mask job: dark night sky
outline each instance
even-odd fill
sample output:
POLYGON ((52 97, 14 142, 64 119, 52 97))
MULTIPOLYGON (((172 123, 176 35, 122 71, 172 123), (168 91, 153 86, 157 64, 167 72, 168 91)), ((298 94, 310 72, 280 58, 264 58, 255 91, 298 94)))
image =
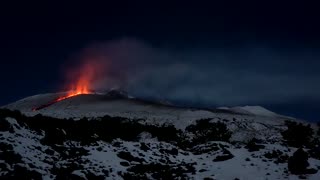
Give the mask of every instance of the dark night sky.
MULTIPOLYGON (((150 3, 141 2, 137 4, 130 3, 108 4, 110 3, 92 5, 86 4, 18 4, 1 6, 0 27, 0 55, 1 105, 35 94, 56 91, 63 80, 61 70, 68 60, 84 48, 96 43, 103 43, 107 44, 119 40, 126 42, 134 39, 145 46, 152 46, 162 51, 173 52, 185 58, 186 64, 204 64, 207 68, 214 67, 217 63, 229 70, 237 72, 244 67, 250 66, 248 71, 259 71, 263 68, 262 64, 268 64, 261 80, 281 77, 273 75, 281 70, 282 75, 289 76, 288 81, 297 80, 295 85, 278 82, 275 90, 297 88, 304 89, 290 94, 287 99, 280 101, 268 101, 262 102, 261 98, 254 102, 265 106, 274 111, 303 118, 314 121, 319 121, 320 103, 320 75, 319 71, 320 65, 320 26, 319 22, 320 16, 317 4, 308 4, 303 1, 296 3, 292 1, 277 3, 257 3, 230 2, 210 4, 173 3, 167 4, 154 2, 150 3), (217 53, 226 54, 228 60, 211 61, 210 57, 217 53), (207 60, 199 60, 202 51, 207 60), (198 58, 189 58, 194 55, 198 58)), ((193 99, 187 102, 201 106, 213 106, 218 103, 207 101, 198 101, 193 99)), ((224 105, 238 105, 253 104, 253 101, 241 99, 235 103, 227 103, 224 105)), ((181 101, 181 96, 175 98, 170 92, 168 97, 174 100, 181 101)), ((215 91, 215 87, 208 85, 205 89, 215 91)), ((161 64, 173 64, 164 59, 161 64)), ((192 82, 187 88, 192 88, 192 82)), ((228 87, 233 85, 231 81, 228 87)), ((193 69, 189 72, 197 71, 193 69)), ((157 81, 157 77, 152 80, 157 81)))

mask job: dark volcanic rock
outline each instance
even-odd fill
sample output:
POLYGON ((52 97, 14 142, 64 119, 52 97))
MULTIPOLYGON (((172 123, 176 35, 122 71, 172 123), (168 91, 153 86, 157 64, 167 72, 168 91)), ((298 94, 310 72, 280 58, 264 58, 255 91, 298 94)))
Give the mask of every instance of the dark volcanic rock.
POLYGON ((259 150, 264 148, 266 146, 258 144, 256 139, 255 138, 250 141, 248 143, 245 147, 247 148, 249 152, 259 151, 259 150))
POLYGON ((220 155, 216 157, 213 161, 215 162, 228 160, 233 158, 234 156, 235 155, 231 154, 231 152, 225 149, 224 148, 223 155, 220 155))
POLYGON ((6 150, 0 153, 0 159, 5 161, 7 163, 12 165, 17 163, 21 163, 22 161, 22 157, 21 155, 14 152, 15 151, 8 150, 6 150))
POLYGON ((178 149, 177 148, 173 148, 171 149, 160 149, 159 152, 161 152, 163 154, 167 154, 174 155, 174 156, 178 155, 178 149))
POLYGON ((125 166, 126 167, 130 165, 127 161, 123 161, 119 163, 121 164, 119 165, 125 166))
POLYGON ((131 153, 123 151, 120 152, 116 155, 120 158, 128 161, 130 162, 132 161, 141 162, 145 161, 141 158, 135 157, 132 155, 131 154, 131 153))
POLYGON ((183 163, 175 165, 165 165, 154 163, 150 163, 152 164, 141 164, 128 168, 128 172, 123 175, 124 180, 125 179, 149 179, 147 175, 147 174, 151 174, 152 178, 157 179, 188 179, 187 173, 195 174, 195 169, 193 166, 193 164, 189 164, 183 163))
POLYGON ((2 118, 0 118, 0 131, 11 131, 12 133, 13 129, 11 125, 6 119, 2 118))
POLYGON ((299 148, 289 159, 288 163, 288 167, 289 171, 293 174, 313 174, 317 172, 317 170, 313 169, 307 169, 308 165, 309 167, 308 157, 308 153, 306 152, 301 148, 299 148))
POLYGON ((141 142, 140 145, 140 149, 144 151, 146 151, 150 150, 150 149, 145 143, 141 142))
POLYGON ((55 128, 56 129, 51 129, 46 131, 45 133, 45 137, 41 140, 41 143, 47 145, 62 144, 66 139, 66 135, 64 130, 63 129, 55 128))
POLYGON ((286 163, 288 160, 289 156, 283 152, 279 150, 273 150, 273 151, 265 153, 264 156, 264 157, 268 159, 272 159, 274 162, 275 163, 286 163))
POLYGON ((27 179, 40 180, 42 179, 42 175, 38 172, 33 170, 29 170, 25 167, 19 165, 15 165, 12 172, 10 172, 4 176, 1 177, 1 179, 27 179))

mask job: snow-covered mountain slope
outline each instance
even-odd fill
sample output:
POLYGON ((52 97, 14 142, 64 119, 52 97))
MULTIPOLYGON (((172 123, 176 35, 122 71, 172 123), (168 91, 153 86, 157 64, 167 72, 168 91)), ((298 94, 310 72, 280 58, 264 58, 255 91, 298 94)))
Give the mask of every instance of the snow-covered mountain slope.
POLYGON ((106 94, 91 94, 75 96, 56 103, 50 104, 54 100, 66 94, 64 93, 43 94, 26 98, 2 107, 9 110, 0 109, 0 177, 8 178, 12 177, 17 178, 26 176, 35 179, 127 179, 202 179, 206 178, 219 179, 297 179, 301 178, 316 179, 320 176, 320 157, 319 128, 316 124, 312 124, 277 114, 258 106, 250 106, 209 110, 177 107, 170 105, 133 98, 122 92, 111 91, 106 94), (36 111, 31 109, 42 106, 49 103, 49 105, 36 111), (11 110, 19 110, 21 114, 11 110), (310 163, 305 167, 299 166, 310 163))
POLYGON ((180 128, 184 128, 195 120, 206 118, 213 118, 228 119, 232 118, 247 119, 255 119, 255 121, 261 121, 265 122, 269 121, 270 117, 274 117, 272 124, 283 124, 283 119, 288 119, 284 117, 258 106, 249 106, 229 108, 225 109, 226 111, 213 110, 215 111, 187 108, 181 108, 160 103, 150 102, 125 96, 122 92, 111 91, 111 93, 103 94, 91 94, 75 96, 56 103, 50 106, 36 111, 32 111, 33 107, 38 107, 54 100, 64 95, 64 93, 43 94, 29 97, 10 104, 3 107, 13 110, 19 110, 27 115, 32 116, 40 113, 47 116, 61 118, 101 117, 105 115, 126 117, 139 119, 140 118, 157 123, 172 123, 180 128), (259 117, 252 117, 253 114, 259 117))
POLYGON ((205 118, 213 116, 214 114, 208 111, 200 110, 187 109, 164 105, 160 103, 149 102, 132 98, 121 98, 107 95, 94 94, 81 95, 66 99, 60 102, 55 103, 50 106, 37 111, 32 111, 32 108, 40 106, 54 100, 63 95, 64 94, 59 93, 57 94, 46 94, 29 97, 3 107, 14 110, 19 110, 25 114, 32 116, 40 113, 47 116, 61 118, 71 118, 94 117, 100 117, 105 115, 126 117, 131 118, 140 118, 147 119, 151 121, 156 121, 160 123, 164 121, 173 121, 179 123, 180 126, 185 127, 190 121, 201 118, 205 118))
POLYGON ((81 95, 66 99, 51 105, 50 106, 36 111, 32 111, 33 107, 38 107, 65 95, 65 93, 44 94, 28 97, 3 107, 12 110, 18 110, 29 116, 33 116, 37 114, 41 114, 47 116, 59 118, 72 118, 79 119, 85 117, 91 118, 100 117, 107 115, 115 117, 124 117, 134 119, 143 119, 146 123, 157 124, 173 124, 176 128, 183 129, 192 124, 197 120, 202 119, 212 119, 216 121, 222 120, 227 122, 228 128, 235 132, 232 138, 239 141, 247 141, 255 137, 263 139, 275 139, 280 137, 279 130, 285 128, 285 121, 290 119, 283 116, 276 116, 276 114, 261 107, 238 107, 220 111, 219 109, 211 111, 207 110, 187 108, 183 108, 156 103, 128 97, 126 93, 114 91, 104 94, 91 94, 81 95), (266 114, 271 115, 273 116, 266 116, 266 114))
POLYGON ((253 139, 248 143, 237 143, 229 139, 231 133, 221 122, 217 123, 206 120, 197 121, 196 125, 188 126, 184 131, 178 130, 171 126, 164 126, 146 125, 128 119, 107 117, 89 120, 55 119, 41 116, 27 117, 15 112, 0 109, 0 178, 9 179, 211 179, 298 179, 302 178, 313 179, 319 179, 320 157, 314 155, 302 161, 302 165, 306 161, 308 165, 302 172, 297 175, 288 170, 290 160, 294 166, 299 166, 300 162, 296 154, 312 153, 310 147, 298 150, 294 147, 289 146, 282 142, 272 142, 253 139))
POLYGON ((244 106, 242 107, 238 106, 236 107, 230 107, 232 108, 226 107, 221 107, 217 109, 219 109, 228 110, 236 113, 252 115, 260 116, 275 117, 280 117, 281 115, 275 113, 263 107, 259 106, 244 106))

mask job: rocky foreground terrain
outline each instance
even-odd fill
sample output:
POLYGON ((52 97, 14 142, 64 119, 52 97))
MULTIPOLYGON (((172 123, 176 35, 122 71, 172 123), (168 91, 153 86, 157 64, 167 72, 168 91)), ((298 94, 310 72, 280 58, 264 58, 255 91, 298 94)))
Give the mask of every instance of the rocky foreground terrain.
POLYGON ((37 102, 42 103, 37 98, 49 98, 48 95, 28 98, 6 106, 0 109, 0 179, 320 179, 320 134, 319 125, 302 121, 272 113, 260 107, 204 110, 181 108, 147 102, 143 102, 123 96, 112 96, 107 96, 96 95, 92 96, 78 97, 58 103, 37 112, 32 112, 31 108, 37 102))

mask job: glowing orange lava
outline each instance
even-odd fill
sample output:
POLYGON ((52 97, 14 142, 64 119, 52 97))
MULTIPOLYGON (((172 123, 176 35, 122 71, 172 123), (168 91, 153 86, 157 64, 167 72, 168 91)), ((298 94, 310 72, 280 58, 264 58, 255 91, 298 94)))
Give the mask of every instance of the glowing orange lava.
POLYGON ((98 71, 99 73, 99 64, 98 64, 93 61, 89 61, 85 63, 80 67, 80 68, 76 70, 76 77, 77 77, 74 84, 73 82, 70 86, 69 84, 70 89, 67 94, 67 95, 60 97, 59 98, 54 101, 57 102, 58 102, 66 99, 71 97, 83 94, 89 94, 91 93, 89 89, 90 89, 92 81, 96 78, 97 74, 98 71))
POLYGON ((89 87, 89 81, 86 80, 86 78, 80 78, 77 84, 75 89, 71 89, 68 93, 67 95, 60 97, 46 104, 40 105, 42 106, 32 108, 32 111, 36 111, 47 107, 52 105, 53 104, 66 99, 69 98, 79 95, 84 94, 90 94, 89 87))
POLYGON ((54 101, 57 102, 58 102, 66 99, 71 97, 83 94, 90 94, 89 87, 89 83, 90 81, 88 77, 84 76, 82 77, 80 77, 75 87, 70 90, 66 96, 59 97, 59 98, 54 101))
POLYGON ((78 64, 80 65, 75 65, 72 70, 67 71, 68 84, 66 87, 69 89, 67 93, 63 96, 61 96, 47 103, 37 107, 32 108, 33 112, 50 106, 56 103, 75 96, 84 94, 88 94, 93 93, 89 90, 93 88, 93 84, 102 75, 104 71, 104 67, 105 67, 101 61, 95 59, 91 59, 78 64))

